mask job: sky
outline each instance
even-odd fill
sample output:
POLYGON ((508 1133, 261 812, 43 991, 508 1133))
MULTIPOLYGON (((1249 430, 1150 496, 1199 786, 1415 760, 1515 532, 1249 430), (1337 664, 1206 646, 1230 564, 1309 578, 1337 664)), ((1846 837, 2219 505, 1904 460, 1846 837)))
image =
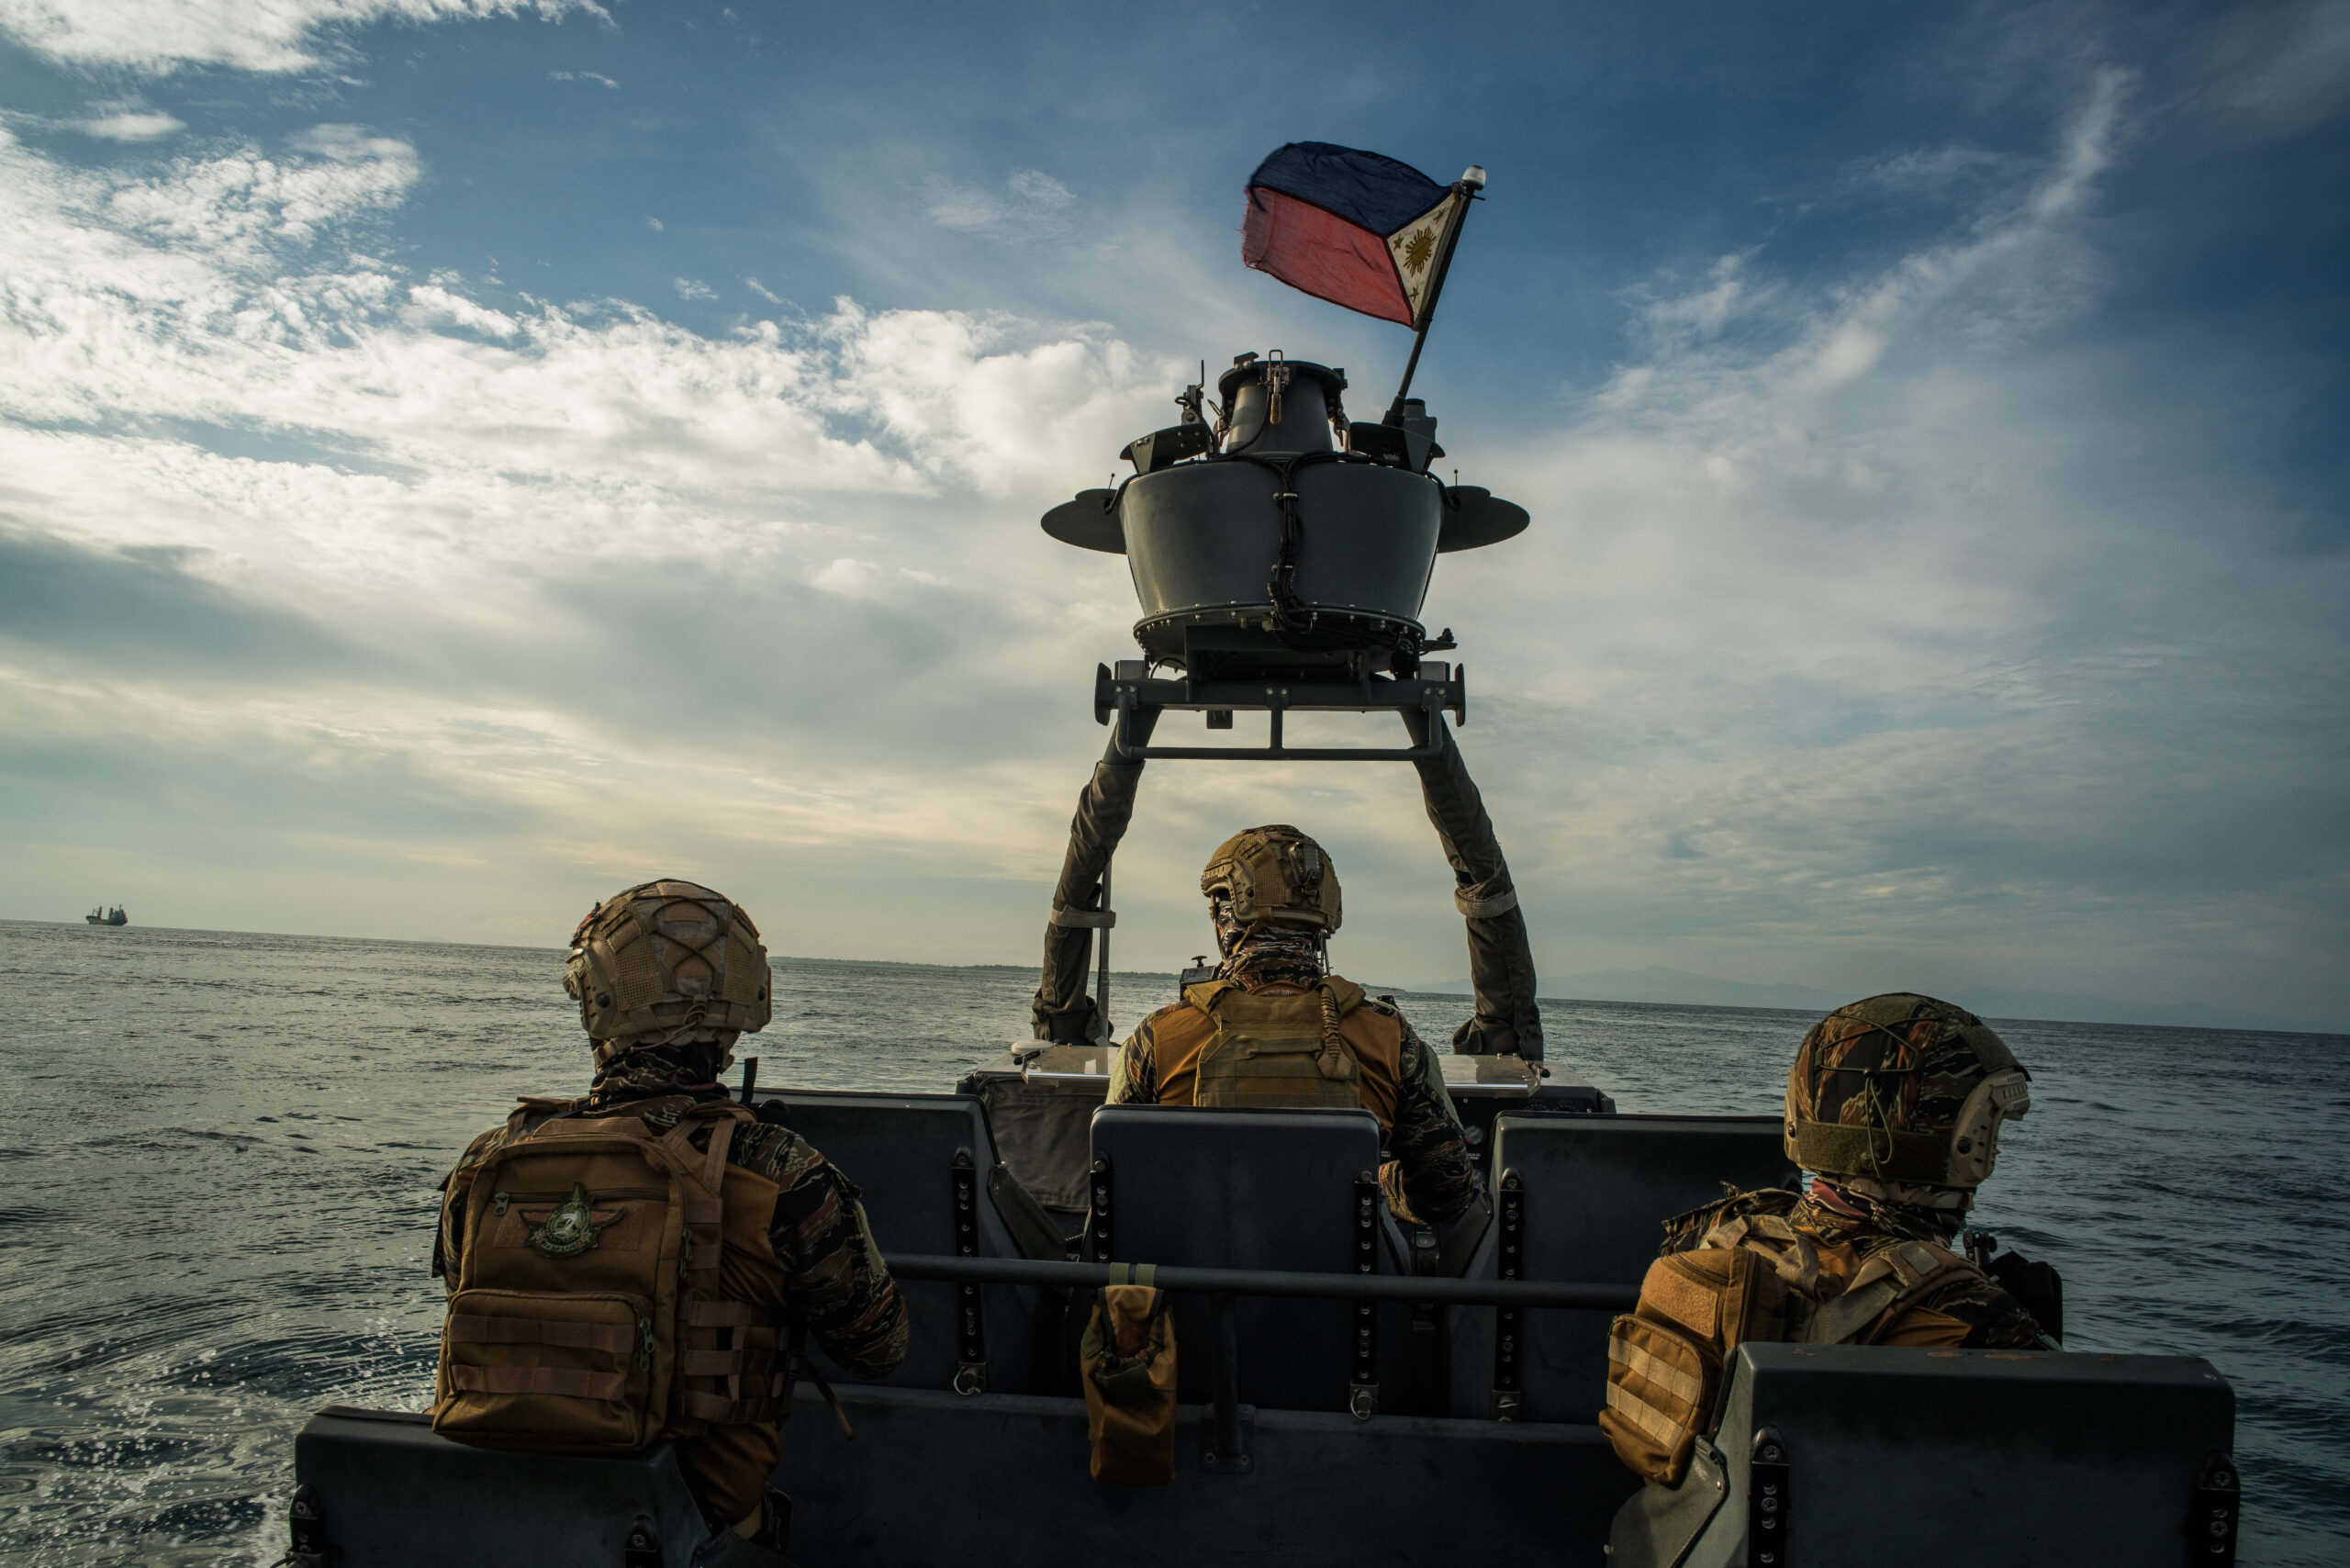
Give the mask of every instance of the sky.
MULTIPOLYGON (((2350 1030, 2350 4, 1762 4, 806 6, 541 0, 0 0, 0 918, 70 919, 104 899, 147 924, 557 946, 593 899, 657 874, 704 879, 748 905, 778 955, 1032 964, 1072 804, 1104 739, 1090 711, 1094 664, 1135 655, 1125 563, 1050 542, 1035 518, 1112 474, 1197 367, 1253 349, 1346 366, 1369 402, 1399 373, 1409 333, 1291 292, 1237 258, 1247 174, 1293 139, 1372 148, 1446 179, 1488 168, 1418 379, 1459 475, 1531 510, 1519 540, 1439 561, 1425 619, 1459 633, 1471 699, 1461 747, 1493 809, 1550 982, 1651 966, 1834 991, 2045 992, 2350 1030)), ((1399 985, 1466 973, 1449 878, 1404 767, 1152 763, 1117 872, 1117 967, 1169 969, 1209 942, 1196 868, 1238 826, 1292 821, 1326 843, 1348 893, 1338 965, 1399 985)), ((1321 722, 1329 736, 1390 745, 1364 717, 1321 722)))

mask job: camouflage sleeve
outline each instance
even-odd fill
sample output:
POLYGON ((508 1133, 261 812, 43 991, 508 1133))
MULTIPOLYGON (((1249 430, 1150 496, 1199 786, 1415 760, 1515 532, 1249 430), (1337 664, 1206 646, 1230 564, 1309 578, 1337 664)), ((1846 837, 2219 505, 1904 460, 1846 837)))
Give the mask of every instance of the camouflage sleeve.
POLYGON ((1427 1047, 1399 1013, 1391 1013, 1402 1028, 1397 1099, 1391 1146, 1406 1217, 1441 1225, 1458 1216, 1476 1196, 1481 1188, 1459 1117, 1427 1047))
POLYGON ((780 1127, 769 1174, 780 1187, 769 1238, 778 1263, 789 1282, 793 1305, 820 1346, 846 1371, 862 1377, 882 1376, 901 1362, 909 1344, 909 1317, 904 1299, 874 1242, 856 1186, 803 1139, 780 1127))
POLYGON ((1992 1279, 1959 1280, 1912 1304, 1875 1343, 1893 1345, 1921 1345, 1974 1349, 2055 1349, 2030 1311, 1992 1279))
POLYGON ((1149 1018, 1146 1018, 1120 1048, 1113 1061, 1106 1100, 1106 1103, 1156 1103, 1158 1097, 1149 1018))
MULTIPOLYGON (((445 1197, 438 1210, 437 1228, 431 1266, 431 1276, 443 1280, 444 1290, 453 1294, 460 1273, 460 1255, 465 1212, 464 1193, 445 1197)), ((459 1169, 490 1152, 509 1130, 502 1126, 487 1130, 471 1142, 456 1167, 444 1176, 438 1189, 446 1195, 459 1169)))

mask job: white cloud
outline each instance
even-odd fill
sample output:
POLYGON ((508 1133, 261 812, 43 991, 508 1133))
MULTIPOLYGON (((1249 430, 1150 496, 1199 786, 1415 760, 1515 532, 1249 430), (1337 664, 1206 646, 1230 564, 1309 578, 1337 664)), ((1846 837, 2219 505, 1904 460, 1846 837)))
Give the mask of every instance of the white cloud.
POLYGON ((745 276, 743 281, 746 287, 771 303, 779 306, 785 303, 783 299, 768 288, 756 277, 745 276))
POLYGON ((1063 182, 1040 171, 1026 168, 1008 175, 1002 194, 984 187, 962 185, 934 174, 925 178, 920 190, 923 207, 931 222, 946 229, 1013 241, 1058 237, 1069 230, 1066 216, 1078 200, 1063 182))
POLYGON ((681 299, 691 302, 712 301, 718 297, 716 291, 704 283, 680 275, 673 279, 673 288, 681 299))
POLYGON ((88 67, 119 67, 155 74, 203 64, 274 73, 317 70, 337 52, 338 34, 386 20, 417 25, 518 14, 554 21, 576 13, 610 20, 596 0, 0 0, 0 30, 28 48, 62 63, 88 67))
POLYGON ((549 79, 554 81, 593 83, 598 84, 608 89, 617 89, 619 84, 615 79, 602 73, 589 71, 572 72, 559 71, 549 73, 549 79))
POLYGON ((186 124, 168 113, 149 110, 114 112, 73 122, 74 128, 90 136, 117 141, 140 142, 161 140, 185 130, 186 124))

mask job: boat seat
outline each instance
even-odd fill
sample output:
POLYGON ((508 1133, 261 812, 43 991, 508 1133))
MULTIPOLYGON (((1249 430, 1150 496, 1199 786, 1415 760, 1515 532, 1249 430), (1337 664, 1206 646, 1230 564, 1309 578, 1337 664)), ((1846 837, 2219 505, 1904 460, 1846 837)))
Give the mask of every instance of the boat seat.
MULTIPOLYGON (((1095 1256, 1104 1260, 1200 1267, 1347 1273, 1356 1271, 1357 1181, 1379 1169, 1380 1133, 1376 1117, 1365 1110, 1237 1110, 1121 1103, 1102 1107, 1091 1121, 1091 1148, 1108 1187, 1106 1213, 1098 1197, 1089 1237, 1095 1256)), ((1345 1302, 1240 1297, 1237 1305, 1241 1403, 1292 1410, 1342 1411, 1349 1406, 1354 1306, 1345 1302)), ((1208 1300, 1180 1294, 1172 1305, 1178 1347, 1179 1398, 1187 1403, 1213 1399, 1213 1321, 1208 1300)), ((1409 1322, 1406 1308, 1382 1305, 1378 1312, 1380 1382, 1391 1389, 1409 1322)), ((1375 1208, 1376 1272, 1404 1272, 1405 1245, 1382 1202, 1375 1208)))
POLYGON ((458 1444, 435 1435, 423 1415, 330 1406, 309 1420, 297 1436, 296 1468, 335 1568, 516 1568, 688 1567, 710 1536, 668 1443, 632 1455, 594 1458, 495 1451, 458 1444), (632 1550, 631 1535, 642 1529, 650 1539, 632 1550))
MULTIPOLYGON (((1064 1257, 1060 1233, 1000 1166, 979 1101, 968 1095, 781 1090, 755 1092, 755 1103, 779 1106, 784 1120, 859 1187, 870 1228, 883 1254, 956 1254, 957 1159, 968 1159, 975 1193, 977 1256, 997 1258, 1064 1257)), ((1059 1392, 1034 1382, 1054 1371, 1038 1358, 1040 1335, 1057 1344, 1064 1314, 1058 1297, 1033 1288, 990 1285, 980 1288, 987 1386, 1006 1393, 1059 1392)), ((955 1387, 960 1363, 958 1286, 938 1282, 901 1282, 912 1321, 907 1358, 881 1383, 944 1390, 955 1387)), ((842 1374, 811 1340, 810 1352, 829 1378, 842 1374)))
MULTIPOLYGON (((1603 1114, 1550 1115, 1506 1113, 1495 1119, 1491 1166, 1497 1185, 1517 1179, 1523 1206, 1522 1279, 1638 1286, 1659 1251, 1663 1220, 1721 1197, 1725 1182, 1742 1190, 1794 1184, 1798 1173, 1783 1153, 1783 1126, 1776 1116, 1675 1115, 1603 1114)), ((1608 1313, 1538 1309, 1521 1313, 1519 1370, 1523 1420, 1593 1421, 1604 1402, 1608 1313)), ((1494 1311, 1480 1307, 1452 1313, 1449 1395, 1452 1415, 1489 1415, 1494 1381, 1494 1311)), ((1491 1226, 1464 1272, 1471 1279, 1496 1278, 1502 1226, 1491 1226)))
POLYGON ((1732 1356, 1721 1428, 1677 1488, 1646 1487, 1617 1513, 1611 1534, 1610 1568, 1707 1568, 1774 1560, 1815 1568, 1876 1568, 1890 1562, 1957 1561, 1999 1568, 2061 1562, 2144 1563, 2232 1562, 2238 1490, 2232 1460, 2232 1391, 2206 1361, 2180 1357, 1745 1343, 1732 1356))

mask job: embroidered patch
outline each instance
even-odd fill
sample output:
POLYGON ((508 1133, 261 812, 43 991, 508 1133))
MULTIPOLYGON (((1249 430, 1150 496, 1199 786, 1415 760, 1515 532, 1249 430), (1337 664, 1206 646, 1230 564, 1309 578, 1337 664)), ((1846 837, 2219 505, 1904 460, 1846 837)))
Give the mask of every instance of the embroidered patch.
POLYGON ((608 1210, 609 1218, 596 1219, 584 1184, 576 1182, 572 1193, 559 1205, 543 1224, 532 1228, 528 1241, 551 1260, 574 1257, 595 1246, 601 1231, 625 1215, 625 1209, 608 1210))

